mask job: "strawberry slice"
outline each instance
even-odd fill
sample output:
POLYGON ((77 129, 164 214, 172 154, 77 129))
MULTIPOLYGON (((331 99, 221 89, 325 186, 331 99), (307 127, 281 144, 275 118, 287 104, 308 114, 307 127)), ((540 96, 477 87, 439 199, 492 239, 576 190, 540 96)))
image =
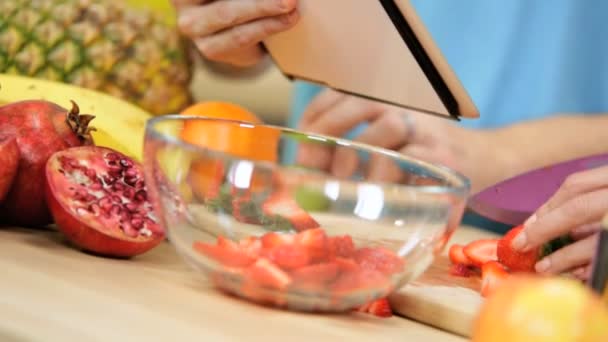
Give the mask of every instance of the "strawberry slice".
POLYGON ((534 272, 535 270, 534 265, 543 257, 542 248, 536 248, 526 252, 522 252, 516 251, 511 248, 511 241, 523 230, 523 226, 518 226, 513 228, 504 236, 499 241, 497 247, 497 255, 498 261, 508 267, 511 271, 526 272, 534 272))
POLYGON ((378 271, 370 269, 358 269, 357 271, 345 272, 340 274, 336 280, 332 283, 330 287, 333 292, 338 295, 346 295, 354 292, 363 291, 373 291, 381 289, 387 289, 390 284, 389 280, 385 275, 378 271))
POLYGON ((328 249, 327 236, 324 230, 320 228, 316 228, 314 229, 310 229, 299 232, 295 237, 294 243, 307 249, 310 255, 312 261, 319 261, 327 259, 329 250, 328 249))
POLYGON ((393 314, 390 304, 387 298, 381 298, 371 302, 371 303, 367 310, 367 312, 375 316, 386 318, 391 317, 393 314))
POLYGON ((490 261, 483 264, 481 269, 482 271, 482 275, 481 294, 483 297, 487 297, 491 295, 494 290, 509 276, 509 274, 503 265, 496 261, 490 261))
POLYGON ((294 198, 284 191, 280 191, 273 194, 263 203, 262 208, 263 213, 269 217, 278 216, 287 220, 296 231, 303 231, 309 229, 318 228, 320 225, 304 210, 298 205, 294 198))
POLYGON ((364 269, 376 270, 381 272, 386 275, 390 275, 402 271, 404 266, 404 261, 393 252, 383 247, 375 247, 373 248, 362 248, 356 251, 354 258, 357 263, 364 269))
POLYGON ((238 242, 238 248, 243 251, 252 256, 256 256, 256 257, 260 255, 262 248, 262 242, 259 238, 255 237, 248 237, 243 239, 238 242))
POLYGON ((234 267, 239 268, 246 267, 252 264, 256 261, 256 258, 249 255, 245 252, 238 249, 225 248, 217 245, 213 245, 202 242, 195 242, 192 247, 198 252, 228 267, 234 267))
POLYGON ((266 251, 265 255, 278 266, 285 270, 291 270, 306 266, 310 263, 310 257, 309 253, 307 249, 301 246, 297 245, 283 245, 272 248, 274 249, 266 251))
POLYGON ((249 281, 259 286, 264 286, 281 290, 285 290, 290 284, 292 280, 289 275, 269 260, 265 258, 260 258, 244 272, 249 281))
POLYGON ((473 265, 472 261, 464 254, 464 246, 463 246, 459 244, 453 244, 450 248, 448 254, 450 259, 452 263, 457 265, 458 264, 466 266, 473 265))
POLYGON ((352 257, 355 251, 355 246, 353 241, 351 237, 347 235, 339 236, 329 237, 327 242, 329 251, 329 255, 335 257, 341 257, 348 258, 352 257))
POLYGON ((482 239, 470 243, 463 248, 464 253, 474 266, 480 267, 484 264, 490 261, 497 261, 497 249, 498 239, 482 239))
POLYGON ((262 236, 261 240, 263 249, 273 249, 273 248, 285 245, 292 245, 294 242, 294 235, 280 234, 275 232, 271 232, 262 236))
POLYGON ((229 239, 225 237, 220 235, 217 239, 217 246, 227 249, 237 250, 239 247, 236 243, 229 239))
POLYGON ((455 264, 450 267, 449 274, 454 276, 463 277, 468 278, 466 277, 471 277, 474 273, 467 265, 459 264, 455 264))
POLYGON ((353 259, 343 258, 338 257, 333 259, 333 263, 334 261, 338 266, 341 273, 355 272, 359 270, 361 268, 353 259))
POLYGON ((339 265, 334 262, 330 262, 326 263, 322 263, 311 265, 297 269, 291 272, 292 280, 293 278, 294 283, 317 283, 324 284, 328 283, 332 281, 338 276, 340 269, 339 265))

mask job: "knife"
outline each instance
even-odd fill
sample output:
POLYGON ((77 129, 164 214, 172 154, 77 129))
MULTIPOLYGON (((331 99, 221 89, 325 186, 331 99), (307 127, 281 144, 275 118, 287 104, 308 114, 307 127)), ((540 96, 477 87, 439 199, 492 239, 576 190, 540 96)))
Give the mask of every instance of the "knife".
POLYGON ((604 303, 608 306, 608 213, 603 219, 595 253, 592 266, 592 273, 588 284, 597 294, 601 296, 604 303))
POLYGON ((514 226, 521 224, 554 194, 568 176, 574 173, 594 168, 608 164, 608 154, 600 154, 567 161, 533 170, 506 180, 485 189, 470 197, 468 203, 469 208, 478 214, 495 221, 514 226))

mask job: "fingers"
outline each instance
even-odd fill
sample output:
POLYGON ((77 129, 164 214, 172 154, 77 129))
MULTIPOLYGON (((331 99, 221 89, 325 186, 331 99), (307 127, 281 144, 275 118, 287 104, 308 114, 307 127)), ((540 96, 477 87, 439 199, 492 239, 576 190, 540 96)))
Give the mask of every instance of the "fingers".
POLYGON ((315 119, 304 122, 300 126, 302 130, 323 134, 335 136, 342 136, 361 123, 367 122, 373 120, 385 111, 386 107, 371 101, 351 96, 347 96, 342 100, 338 100, 332 105, 314 114, 309 114, 309 116, 315 119))
MULTIPOLYGON (((379 147, 390 149, 396 149, 404 144, 408 135, 408 126, 400 113, 394 112, 387 112, 369 125, 355 140, 359 142, 379 147)), ((342 147, 337 147, 332 162, 332 172, 339 177, 345 177, 355 172, 359 162, 359 158, 354 150, 342 147)), ((374 160, 370 160, 371 174, 377 175, 381 175, 385 162, 381 161, 375 164, 374 160)), ((379 159, 387 159, 385 157, 379 159)))
MULTIPOLYGON (((598 241, 599 234, 595 234, 586 238, 559 249, 553 253, 544 258, 535 265, 535 272, 549 274, 558 274, 577 267, 586 265, 591 263, 598 241)), ((578 272, 583 273, 583 271, 578 272)))
POLYGON ((195 43, 198 49, 210 60, 223 61, 227 60, 238 65, 250 65, 255 63, 261 59, 263 55, 263 51, 258 44, 270 35, 280 32, 288 28, 297 22, 299 12, 295 11, 284 15, 274 17, 261 19, 248 23, 236 26, 222 32, 201 38, 195 39, 195 43), (238 56, 238 58, 231 59, 231 56, 238 56))
POLYGON ((536 211, 536 216, 541 216, 560 206, 566 201, 575 197, 578 195, 600 189, 608 186, 608 167, 601 167, 573 174, 567 178, 556 193, 542 206, 536 211))
POLYGON ((583 239, 600 231, 601 227, 601 222, 593 222, 595 223, 586 224, 573 229, 570 233, 570 236, 575 240, 579 240, 583 239))
POLYGON ((578 227, 590 223, 600 221, 602 217, 608 210, 608 189, 603 189, 577 196, 567 201, 560 206, 554 209, 542 216, 538 216, 536 220, 532 220, 526 223, 524 230, 512 241, 512 249, 523 251, 527 251, 537 247, 546 242, 570 232, 574 227, 578 227))
POLYGON ((583 266, 577 268, 573 270, 571 274, 578 279, 585 282, 590 279, 592 270, 592 266, 593 265, 590 264, 583 266))
POLYGON ((314 98, 307 107, 303 114, 299 124, 299 128, 302 129, 309 126, 318 119, 318 117, 340 101, 347 100, 348 96, 342 93, 336 91, 332 89, 326 89, 316 96, 314 98))
POLYGON ((181 0, 181 5, 176 5, 188 8, 179 12, 178 24, 180 29, 184 34, 193 38, 207 36, 222 30, 228 29, 239 25, 260 19, 284 15, 294 11, 296 6, 296 0, 221 0, 210 2, 203 6, 187 7, 199 4, 201 1, 187 1, 181 0))

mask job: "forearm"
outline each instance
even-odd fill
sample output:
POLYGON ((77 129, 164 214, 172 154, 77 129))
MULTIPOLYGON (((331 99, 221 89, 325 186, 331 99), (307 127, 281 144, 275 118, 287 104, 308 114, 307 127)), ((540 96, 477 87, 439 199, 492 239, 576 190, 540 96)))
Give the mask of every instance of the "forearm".
MULTIPOLYGON (((483 132, 489 142, 485 147, 487 156, 492 156, 493 149, 497 150, 498 169, 492 171, 490 177, 483 183, 493 183, 533 169, 574 158, 601 153, 608 152, 608 114, 588 116, 582 115, 565 115, 521 123, 504 128, 483 132)), ((488 159, 485 168, 490 168, 488 159)))

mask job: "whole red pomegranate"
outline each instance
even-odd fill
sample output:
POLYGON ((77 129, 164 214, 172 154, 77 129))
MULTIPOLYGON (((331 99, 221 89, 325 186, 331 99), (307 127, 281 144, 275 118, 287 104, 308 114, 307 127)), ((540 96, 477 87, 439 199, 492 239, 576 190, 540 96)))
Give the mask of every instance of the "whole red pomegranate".
POLYGON ((0 204, 2 203, 12 184, 17 171, 19 159, 19 150, 15 138, 0 140, 0 204))
POLYGON ((84 146, 65 149, 53 154, 47 162, 45 174, 46 183, 45 190, 47 202, 53 218, 59 229, 74 244, 84 250, 105 256, 128 257, 143 253, 153 248, 163 240, 165 235, 154 212, 152 205, 149 200, 141 166, 121 153, 108 148, 92 146, 84 146))
POLYGON ((36 227, 47 225, 52 222, 49 212, 46 205, 43 190, 45 165, 49 157, 54 153, 69 147, 92 144, 89 125, 94 116, 79 114, 79 107, 72 101, 73 107, 70 111, 50 102, 38 100, 28 100, 5 105, 0 107, 0 140, 14 138, 19 148, 19 159, 17 173, 3 203, 0 207, 0 222, 13 224, 21 226, 36 227))

